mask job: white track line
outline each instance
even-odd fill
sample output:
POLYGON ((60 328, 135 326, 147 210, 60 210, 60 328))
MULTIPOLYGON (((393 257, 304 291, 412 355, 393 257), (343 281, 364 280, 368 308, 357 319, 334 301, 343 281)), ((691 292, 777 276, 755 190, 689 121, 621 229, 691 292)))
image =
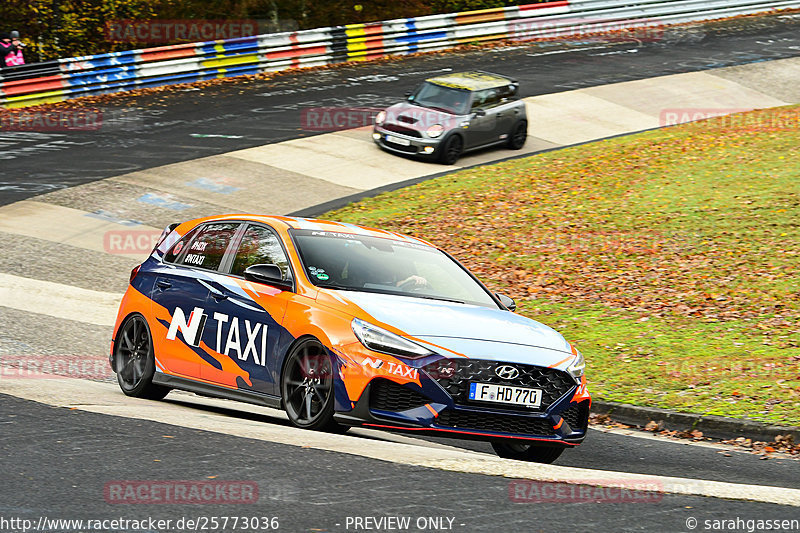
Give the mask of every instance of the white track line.
MULTIPOLYGON (((657 492, 753 501, 800 507, 800 490, 786 488, 597 470, 520 462, 469 451, 359 438, 343 435, 321 433, 212 413, 201 408, 129 398, 118 391, 116 385, 73 379, 56 379, 48 381, 47 387, 41 387, 41 380, 0 379, 0 392, 55 406, 72 407, 86 411, 129 418, 142 419, 184 427, 283 444, 338 452, 396 463, 458 472, 499 476, 537 481, 612 487, 627 487, 633 490, 653 490, 657 492)), ((181 394, 182 399, 191 399, 181 394)), ((232 403, 225 406, 236 407, 232 403)))
POLYGON ((0 273, 0 306, 48 316, 102 326, 113 326, 122 295, 118 294, 91 290, 45 281, 0 273))

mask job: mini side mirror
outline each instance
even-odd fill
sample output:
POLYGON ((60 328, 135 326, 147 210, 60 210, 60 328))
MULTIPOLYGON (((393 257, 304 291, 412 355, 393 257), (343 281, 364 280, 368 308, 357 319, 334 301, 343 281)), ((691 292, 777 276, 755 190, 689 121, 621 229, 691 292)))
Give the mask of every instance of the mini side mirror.
POLYGON ((504 294, 499 293, 495 293, 496 296, 500 301, 508 310, 512 312, 516 310, 516 304, 514 300, 508 296, 504 294))
POLYGON ((246 280, 284 288, 291 288, 292 284, 290 280, 284 279, 282 271, 277 265, 271 264, 256 264, 246 268, 244 272, 244 277, 246 280))
POLYGON ((476 108, 473 113, 475 117, 482 117, 486 115, 486 111, 485 110, 481 108, 476 108))

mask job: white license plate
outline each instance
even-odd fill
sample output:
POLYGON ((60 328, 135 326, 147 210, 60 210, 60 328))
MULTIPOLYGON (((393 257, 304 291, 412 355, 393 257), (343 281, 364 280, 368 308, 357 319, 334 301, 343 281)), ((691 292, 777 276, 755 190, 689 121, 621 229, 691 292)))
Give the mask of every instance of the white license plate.
POLYGON ((542 393, 541 389, 535 389, 485 383, 470 383, 469 398, 470 400, 523 406, 537 408, 540 406, 542 393))
POLYGON ((412 141, 402 138, 391 135, 386 135, 385 140, 392 143, 404 146, 410 146, 412 141))

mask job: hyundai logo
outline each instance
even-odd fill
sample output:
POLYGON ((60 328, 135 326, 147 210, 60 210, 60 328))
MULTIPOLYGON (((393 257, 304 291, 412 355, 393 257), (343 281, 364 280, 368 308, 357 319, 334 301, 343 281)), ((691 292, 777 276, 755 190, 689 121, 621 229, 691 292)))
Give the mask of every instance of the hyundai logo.
POLYGON ((498 377, 502 379, 509 380, 513 380, 519 376, 519 370, 513 366, 507 365, 503 365, 495 368, 495 372, 498 377))

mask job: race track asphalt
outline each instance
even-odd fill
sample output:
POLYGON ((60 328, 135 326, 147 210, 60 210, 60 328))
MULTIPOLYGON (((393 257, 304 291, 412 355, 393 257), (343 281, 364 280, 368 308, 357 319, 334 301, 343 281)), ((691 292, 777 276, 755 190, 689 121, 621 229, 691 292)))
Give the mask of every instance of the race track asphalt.
MULTIPOLYGON (((174 425, 49 406, 0 394, 0 464, 7 480, 0 484, 0 517, 98 518, 155 516, 176 519, 181 516, 279 516, 284 531, 346 531, 347 517, 451 517, 456 531, 688 531, 686 519, 767 519, 800 517, 798 508, 696 496, 660 495, 656 498, 610 503, 579 502, 560 497, 551 502, 519 503, 510 500, 508 478, 434 470, 312 448, 304 448, 182 427, 179 419, 174 425), (250 505, 132 505, 107 503, 103 495, 104 484, 118 480, 203 480, 211 476, 224 480, 248 480, 259 484, 260 502, 250 505)), ((797 17, 778 16, 670 30, 657 42, 603 44, 595 42, 574 43, 570 48, 529 47, 480 50, 346 66, 323 71, 287 73, 271 79, 227 83, 199 90, 175 89, 137 98, 113 97, 103 104, 109 120, 99 132, 45 133, 7 132, 0 134, 0 206, 58 189, 156 166, 315 134, 302 126, 302 109, 314 107, 382 107, 430 74, 448 69, 488 68, 518 77, 525 96, 800 55, 797 17)), ((783 458, 764 460, 758 456, 720 448, 592 430, 585 444, 561 457, 559 465, 800 489, 800 462, 783 458)), ((39 316, 33 329, 25 312, 4 308, 0 320, 5 350, 0 357, 13 356, 16 349, 58 354, 42 337, 66 338, 78 353, 93 353, 106 345, 106 329, 39 316)), ((36 271, 51 270, 53 278, 73 255, 61 257, 58 247, 42 258, 39 247, 23 253, 31 241, 10 236, 6 246, 16 246, 15 261, 30 261, 36 271)), ((204 417, 232 417, 267 424, 285 423, 270 417, 259 418, 232 405, 226 410, 191 405, 193 412, 204 417)), ((125 270, 124 258, 84 252, 86 260, 110 276, 125 270)), ((490 453, 487 443, 426 439, 484 453, 490 453)), ((78 277, 69 284, 82 285, 78 277)))
MULTIPOLYGON (((50 191, 139 170, 318 133, 304 126, 303 109, 326 107, 382 107, 394 102, 423 79, 438 72, 476 68, 490 69, 519 79, 523 97, 620 82, 798 56, 800 52, 800 19, 793 15, 773 15, 670 29, 648 42, 575 42, 568 46, 554 43, 435 54, 377 62, 368 62, 315 71, 286 72, 268 80, 240 80, 201 89, 194 87, 167 88, 154 94, 132 97, 110 95, 100 105, 104 118, 100 130, 80 132, 0 132, 0 206, 50 191)), ((785 91, 794 91, 797 84, 787 84, 785 91)), ((756 78, 745 83, 764 83, 756 78)))

